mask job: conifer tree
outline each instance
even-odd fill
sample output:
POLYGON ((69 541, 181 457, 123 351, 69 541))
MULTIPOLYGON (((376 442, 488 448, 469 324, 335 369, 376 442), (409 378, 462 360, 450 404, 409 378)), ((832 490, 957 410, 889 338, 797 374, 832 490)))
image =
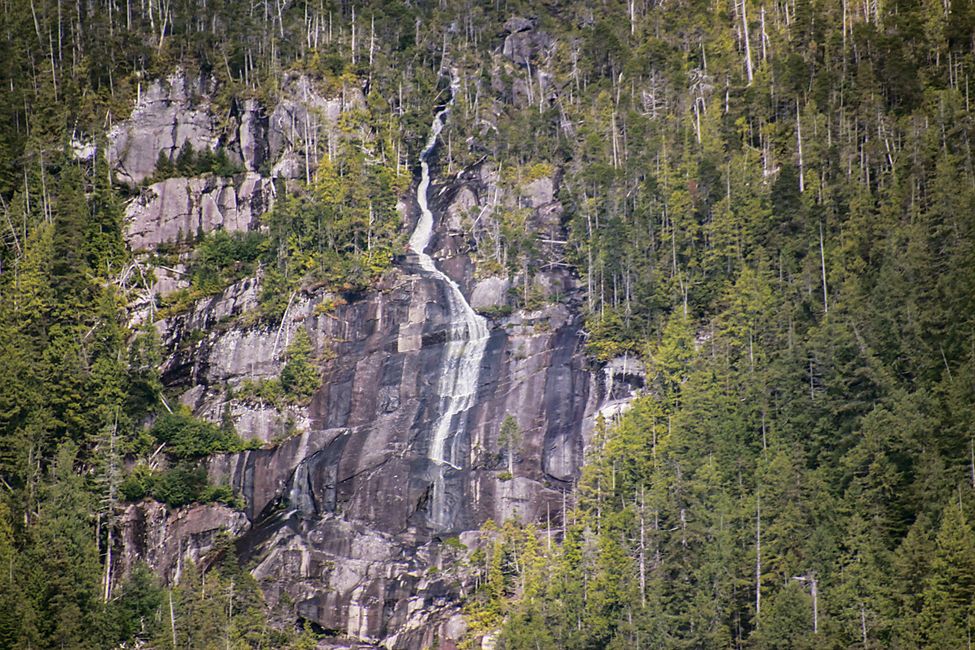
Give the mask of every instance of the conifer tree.
POLYGON ((919 618, 925 644, 929 647, 962 647, 970 632, 972 609, 975 598, 975 540, 970 526, 960 504, 952 502, 945 509, 935 543, 935 550, 922 594, 923 605, 919 618))

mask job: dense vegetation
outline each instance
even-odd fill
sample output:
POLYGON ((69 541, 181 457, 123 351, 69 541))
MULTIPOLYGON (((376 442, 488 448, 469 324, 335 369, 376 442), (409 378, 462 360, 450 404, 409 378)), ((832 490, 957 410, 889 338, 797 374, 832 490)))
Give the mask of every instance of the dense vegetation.
MULTIPOLYGON (((406 161, 425 134, 417 127, 407 139, 401 121, 425 122, 435 78, 433 56, 399 69, 385 58, 401 38, 383 39, 371 74, 360 58, 348 56, 350 15, 329 5, 318 17, 320 45, 295 36, 305 27, 301 7, 288 5, 286 12, 243 11, 236 2, 124 2, 104 0, 66 5, 58 1, 1 2, 0 206, 4 212, 0 253, 0 370, 6 375, 0 398, 0 648, 111 647, 141 639, 157 647, 308 647, 315 642, 302 629, 275 631, 252 578, 225 551, 218 566, 186 567, 178 587, 163 590, 157 578, 138 568, 120 584, 111 559, 118 550, 119 517, 126 501, 152 498, 171 507, 214 500, 237 508, 240 499, 226 486, 208 484, 203 461, 208 454, 244 448, 228 418, 219 426, 192 417, 166 395, 159 376, 160 348, 153 328, 130 330, 125 308, 145 282, 122 238, 123 201, 134 189, 114 185, 105 157, 107 127, 128 115, 140 85, 182 66, 192 74, 211 75, 220 91, 213 101, 224 111, 247 98, 273 102, 284 71, 295 67, 335 93, 345 84, 384 83, 418 66, 422 92, 410 84, 396 93, 371 92, 362 110, 344 115, 341 142, 331 143, 315 178, 278 189, 279 200, 258 234, 209 233, 159 249, 152 262, 185 264, 190 287, 165 297, 157 315, 170 315, 260 269, 265 280, 258 319, 277 327, 290 297, 303 286, 325 285, 343 292, 362 291, 389 266, 400 242, 395 202, 409 181, 406 161), (99 151, 88 161, 76 158, 76 144, 92 141, 99 151), (328 12, 335 12, 335 38, 324 43, 328 12), (384 97, 396 94, 401 105, 394 120, 384 97)), ((172 156, 161 154, 152 181, 195 175, 235 176, 243 170, 223 149, 195 151, 188 145, 172 156)), ((305 403, 320 381, 311 362, 309 341, 299 336, 288 350, 277 390, 283 403, 305 403)), ((395 7, 389 18, 378 17, 377 30, 401 29, 395 7)))
POLYGON ((500 629, 503 648, 784 647, 963 647, 971 637, 975 584, 973 419, 975 398, 975 182, 969 90, 975 23, 971 3, 892 2, 869 6, 827 2, 753 3, 605 4, 593 22, 583 6, 541 12, 539 26, 560 36, 548 65, 563 93, 557 103, 507 108, 498 125, 496 156, 519 163, 540 158, 563 166, 562 199, 569 208, 572 248, 588 289, 590 347, 597 359, 636 354, 647 363, 647 392, 619 422, 605 424, 589 448, 589 461, 562 524, 552 532, 508 527, 498 532, 481 568, 484 587, 468 606, 478 630, 500 629))
MULTIPOLYGON (((969 0, 895 0, 861 3, 814 0, 558 3, 255 3, 249 12, 229 0, 29 2, 0 1, 0 208, 0 377, 0 647, 111 647, 138 637, 157 647, 305 647, 313 641, 302 631, 274 632, 253 580, 227 550, 212 567, 186 567, 178 587, 166 589, 141 568, 116 587, 110 560, 122 500, 151 496, 173 506, 204 499, 235 503, 229 488, 207 485, 199 458, 242 445, 232 430, 169 411, 157 370, 160 353, 152 331, 127 330, 130 255, 121 237, 122 199, 101 153, 83 164, 72 155, 71 136, 92 137, 102 148, 106 126, 126 115, 140 83, 182 66, 214 77, 223 104, 276 97, 284 70, 298 69, 334 88, 356 82, 366 89, 366 108, 346 120, 344 137, 313 178, 283 192, 260 235, 212 234, 190 244, 190 288, 174 310, 261 268, 265 275, 262 317, 274 322, 302 285, 361 292, 387 268, 402 241, 394 205, 427 133, 442 63, 456 66, 462 88, 444 136, 446 172, 477 162, 501 168, 507 189, 558 170, 568 232, 567 251, 584 284, 590 349, 598 361, 629 353, 645 360, 648 391, 619 422, 604 423, 589 450, 589 462, 561 522, 546 530, 505 522, 477 563, 481 587, 468 604, 475 633, 499 630, 502 648, 781 647, 962 647, 971 636, 975 603, 975 451, 975 177, 969 85, 975 42, 975 9, 969 0), (503 23, 515 14, 532 18, 541 38, 518 64, 498 54, 503 23)), ((559 296, 538 296, 531 277, 542 251, 524 210, 500 209, 469 232, 482 271, 518 275, 522 304, 559 296)), ((301 403, 318 384, 300 340, 277 386, 253 386, 250 398, 301 403)), ((185 151, 159 163, 158 176, 239 172, 221 153, 185 151)), ((511 478, 518 435, 509 429, 503 452, 511 478)))

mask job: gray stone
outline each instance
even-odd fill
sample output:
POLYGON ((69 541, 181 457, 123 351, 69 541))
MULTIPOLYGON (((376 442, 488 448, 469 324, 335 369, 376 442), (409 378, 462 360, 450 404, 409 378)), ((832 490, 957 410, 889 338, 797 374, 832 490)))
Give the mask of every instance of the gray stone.
POLYGON ((504 25, 505 36, 502 47, 502 55, 518 66, 527 66, 532 60, 538 56, 542 49, 548 47, 551 43, 551 37, 543 32, 536 30, 534 21, 524 18, 512 17, 504 25))
POLYGON ((477 310, 501 306, 507 304, 508 300, 508 291, 511 283, 508 279, 497 276, 492 276, 479 281, 475 285, 471 295, 470 303, 473 308, 477 310))
POLYGON ((264 114, 263 107, 255 100, 251 99, 244 102, 238 130, 238 140, 241 158, 245 167, 249 171, 258 171, 268 157, 268 119, 264 114))
MULTIPOLYGON (((539 521, 561 509, 561 492, 546 485, 568 485, 581 466, 582 429, 590 387, 575 315, 551 316, 556 328, 540 330, 527 323, 509 332, 499 328, 493 331, 484 365, 481 398, 469 415, 460 468, 445 478, 446 512, 433 515, 427 498, 435 473, 425 453, 433 416, 425 399, 442 353, 445 315, 439 306, 441 287, 428 278, 411 274, 407 266, 381 291, 340 307, 327 316, 315 315, 313 297, 295 299, 283 331, 306 327, 319 355, 327 346, 335 352, 322 363, 323 384, 308 408, 304 431, 273 448, 214 458, 209 467, 213 481, 230 483, 245 499, 249 531, 241 536, 242 559, 261 558, 255 573, 272 603, 286 597, 296 603, 296 613, 350 636, 403 648, 420 647, 457 613, 458 593, 441 581, 426 577, 426 571, 444 550, 435 538, 477 529, 488 517, 500 521, 511 517, 539 521), (496 436, 507 413, 518 413, 525 439, 512 481, 497 479, 503 465, 496 436), (417 345, 400 344, 415 331, 417 345), (269 511, 282 513, 268 521, 269 511)), ((218 418, 225 402, 224 386, 247 377, 274 377, 282 365, 274 353, 285 344, 275 328, 211 328, 210 324, 247 311, 258 290, 253 284, 232 286, 225 294, 161 325, 163 342, 169 351, 163 377, 168 386, 186 386, 186 398, 202 416, 218 418), (211 333, 191 351, 179 348, 185 333, 202 327, 211 333)), ((275 437, 270 410, 230 403, 243 433, 265 440, 275 437)), ((169 545, 152 566, 170 576, 179 553, 169 545)))
POLYGON ((218 229, 230 232, 251 230, 258 225, 257 218, 269 209, 272 203, 273 189, 271 181, 251 172, 238 179, 214 177, 171 178, 148 187, 126 207, 126 238, 132 250, 151 250, 166 242, 192 241, 202 234, 218 229))
POLYGON ((183 145, 188 142, 198 151, 214 148, 217 144, 216 125, 207 100, 194 97, 188 80, 182 71, 178 71, 166 79, 154 82, 142 92, 139 100, 129 119, 114 126, 109 133, 109 157, 116 170, 116 179, 137 185, 153 173, 160 151, 172 159, 183 145))
POLYGON ((124 552, 120 559, 120 575, 128 575, 138 560, 143 560, 168 580, 175 581, 185 561, 200 562, 213 547, 221 533, 240 534, 250 525, 242 513, 220 504, 197 505, 191 508, 171 511, 164 505, 150 500, 127 506, 121 517, 120 526, 123 532, 122 541, 124 552))
MULTIPOLYGON (((207 461, 211 481, 229 483, 246 504, 242 513, 220 506, 190 506, 171 513, 150 501, 130 506, 123 520, 123 567, 143 557, 162 576, 173 580, 182 560, 204 558, 221 529, 235 534, 241 562, 251 565, 270 605, 283 607, 289 625, 299 615, 335 633, 333 647, 419 648, 458 640, 464 633, 460 596, 473 588, 462 559, 484 543, 478 530, 487 519, 559 523, 564 494, 579 476, 585 446, 598 413, 607 403, 620 404, 640 391, 634 369, 592 372, 585 354, 577 280, 565 269, 562 247, 544 243, 545 260, 560 263, 533 270, 529 280, 563 300, 531 312, 518 312, 493 324, 480 373, 478 397, 454 446, 457 468, 441 468, 427 458, 437 411, 434 392, 442 364, 448 323, 443 282, 419 271, 412 255, 401 260, 376 288, 323 315, 315 307, 329 296, 317 289, 296 293, 281 324, 255 323, 262 278, 248 278, 156 325, 164 348, 162 382, 199 416, 217 422, 228 411, 241 435, 268 443, 264 448, 216 456, 207 461), (284 365, 283 352, 299 327, 309 333, 322 383, 307 406, 274 406, 232 397, 242 381, 278 378, 284 365), (506 455, 497 441, 501 423, 511 413, 524 433, 509 481, 506 455), (457 535, 468 551, 441 542, 457 535)), ((327 134, 342 110, 361 102, 361 90, 349 87, 340 98, 324 98, 308 78, 289 74, 282 86, 282 99, 265 118, 259 106, 249 103, 242 108, 235 142, 248 173, 236 179, 173 179, 152 186, 128 208, 128 237, 133 249, 146 249, 217 228, 247 231, 270 205, 274 187, 252 170, 270 166, 280 177, 305 178, 305 143, 320 153, 328 143, 305 133, 327 134)), ((439 266, 460 284, 475 309, 505 305, 512 277, 475 278, 476 264, 470 254, 478 234, 496 226, 489 211, 480 216, 484 200, 499 208, 530 207, 530 227, 553 241, 564 239, 556 176, 538 179, 515 192, 499 182, 496 168, 468 171, 430 192, 437 228, 431 248, 439 266)), ((511 23, 511 35, 536 35, 530 23, 511 23)), ((158 287, 181 287, 178 266, 158 287)), ((401 212, 416 215, 415 206, 403 201, 401 212)))
POLYGON ((473 190, 469 187, 465 185, 460 188, 449 205, 446 214, 447 228, 452 231, 463 231, 466 223, 468 224, 477 217, 479 211, 477 197, 473 190))
POLYGON ((529 201, 531 207, 536 209, 554 202, 555 183, 553 178, 547 176, 543 176, 532 181, 524 186, 523 192, 529 201))
POLYGON ((282 96, 268 118, 268 156, 273 160, 280 160, 283 154, 291 153, 301 160, 282 167, 278 173, 289 178, 303 178, 305 167, 304 159, 306 149, 314 154, 307 163, 313 171, 317 166, 319 154, 329 145, 329 138, 338 137, 336 126, 340 115, 344 111, 365 105, 361 88, 345 86, 336 97, 324 97, 310 78, 304 75, 288 74, 282 84, 282 96), (324 128, 325 138, 321 137, 324 128))
POLYGON ((508 35, 531 30, 534 28, 534 20, 522 17, 514 16, 505 21, 503 28, 508 35))

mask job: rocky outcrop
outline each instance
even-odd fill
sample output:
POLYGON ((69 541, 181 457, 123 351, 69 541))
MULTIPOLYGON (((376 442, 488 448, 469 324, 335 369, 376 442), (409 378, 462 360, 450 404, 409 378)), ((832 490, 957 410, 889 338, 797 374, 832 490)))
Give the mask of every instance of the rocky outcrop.
MULTIPOLYGON (((477 529, 486 519, 559 520, 564 491, 570 487, 581 465, 582 427, 591 389, 576 318, 568 307, 558 304, 532 314, 519 314, 493 324, 477 400, 463 441, 456 441, 465 461, 441 478, 428 458, 429 431, 436 415, 430 397, 442 354, 444 323, 438 285, 412 272, 409 259, 402 268, 379 291, 323 317, 314 313, 320 295, 297 301, 285 329, 305 327, 322 359, 323 384, 307 410, 307 420, 295 426, 302 431, 274 447, 213 459, 210 470, 213 481, 228 482, 245 498, 248 529, 238 541, 241 558, 258 563, 255 572, 272 602, 286 597, 296 603, 297 615, 344 634, 397 647, 412 647, 452 615, 465 584, 461 576, 451 583, 427 576, 444 550, 438 540, 477 529), (497 442, 502 419, 515 415, 525 442, 515 452, 514 477, 506 478, 504 448, 497 442), (446 497, 435 506, 431 496, 435 480, 443 480, 446 497)), ((280 366, 274 355, 278 332, 273 328, 213 330, 191 350, 175 350, 165 367, 167 385, 188 387, 184 395, 200 414, 219 415, 229 387, 240 379, 273 375, 280 366)), ((160 326, 169 345, 176 348, 187 333, 246 307, 239 287, 223 298, 160 326)), ((256 434, 265 439, 286 433, 283 426, 256 434)), ((172 562, 179 552, 170 550, 155 559, 172 562)), ((175 534, 166 544, 182 544, 175 534)), ((156 563, 163 573, 174 568, 156 563)))
POLYGON ((172 160, 184 143, 188 143, 197 151, 215 148, 217 144, 216 122, 205 97, 212 89, 205 80, 191 80, 180 70, 165 80, 153 83, 140 95, 130 119, 114 126, 109 133, 109 158, 115 167, 117 181, 139 184, 154 172, 160 152, 172 160))
POLYGON ((123 534, 122 542, 125 553, 122 557, 120 568, 124 574, 132 569, 135 561, 142 560, 163 574, 167 580, 178 580, 178 574, 185 562, 202 563, 222 535, 236 536, 249 528, 249 523, 243 514, 224 505, 212 504, 172 512, 164 505, 150 500, 128 506, 123 513, 120 524, 123 534))
POLYGON ((529 65, 533 58, 538 55, 538 50, 550 44, 552 39, 546 34, 535 29, 535 20, 522 17, 512 17, 504 23, 504 32, 505 36, 502 47, 502 55, 517 65, 524 66, 529 65))
MULTIPOLYGON (((267 149, 269 160, 278 161, 275 167, 279 169, 292 151, 300 158, 301 172, 290 177, 304 177, 304 154, 307 146, 312 153, 331 149, 335 138, 341 137, 336 131, 335 127, 342 112, 365 105, 361 89, 345 85, 333 96, 325 96, 321 91, 306 75, 287 75, 283 81, 280 99, 269 116, 267 131, 267 149)), ((312 171, 317 166, 318 156, 308 158, 312 171)))
POLYGON ((137 251, 156 249, 162 243, 195 240, 200 234, 220 229, 230 232, 257 229, 259 216, 269 210, 273 200, 274 189, 272 181, 250 171, 238 178, 223 178, 211 176, 188 178, 171 178, 151 185, 126 207, 127 239, 131 248, 137 251))
POLYGON ((269 160, 269 135, 270 125, 265 109, 257 100, 249 99, 242 103, 236 135, 235 147, 231 145, 231 150, 235 152, 242 162, 246 170, 251 172, 261 170, 265 162, 269 160))
MULTIPOLYGON (((559 526, 567 494, 580 473, 586 436, 607 396, 620 401, 638 372, 630 368, 594 374, 584 352, 578 282, 565 263, 558 171, 541 167, 514 183, 503 181, 498 170, 479 164, 429 192, 437 226, 428 253, 459 286, 470 304, 488 317, 489 332, 473 405, 466 413, 466 426, 450 439, 454 462, 444 465, 430 459, 431 431, 438 416, 437 384, 449 340, 446 286, 421 268, 414 253, 403 256, 375 290, 340 301, 318 289, 295 294, 280 324, 256 323, 261 276, 247 279, 156 325, 166 352, 161 375, 166 386, 199 415, 217 421, 229 413, 242 436, 265 442, 263 448, 209 459, 210 480, 229 484, 247 505, 240 513, 221 506, 195 506, 172 512, 149 501, 131 506, 124 519, 122 568, 142 557, 166 579, 175 579, 182 561, 204 559, 221 529, 235 535, 239 559, 253 568, 268 601, 299 617, 356 642, 394 648, 419 648, 458 639, 464 630, 458 602, 473 587, 459 560, 480 544, 478 530, 485 521, 515 519, 559 526), (243 383, 276 379, 283 367, 282 353, 299 328, 309 333, 322 383, 308 405, 266 404, 240 393, 243 383), (499 207, 529 211, 530 229, 540 237, 539 266, 511 276, 477 273, 489 255, 477 248, 497 226, 490 214, 499 207), (521 443, 509 451, 498 439, 502 422, 511 415, 521 429, 521 443), (512 287, 541 296, 519 310, 512 287)), ((152 185, 129 208, 128 234, 132 248, 148 250, 202 231, 255 229, 273 191, 269 179, 255 170, 293 176, 306 174, 303 148, 312 146, 310 133, 362 98, 353 90, 330 100, 295 76, 284 99, 269 112, 255 103, 244 103, 227 150, 237 151, 248 172, 237 178, 172 179, 152 185)), ((155 141, 128 125, 129 141, 155 141)))
MULTIPOLYGON (((134 186, 145 185, 153 176, 160 153, 172 162, 186 142, 196 151, 217 150, 230 162, 243 170, 233 176, 221 177, 210 174, 190 178, 174 177, 146 185, 126 207, 126 232, 129 245, 136 254, 140 300, 130 307, 130 324, 137 325, 152 317, 158 297, 188 287, 186 268, 188 246, 179 246, 177 259, 151 269, 150 254, 165 244, 192 244, 202 235, 219 229, 231 232, 261 229, 261 217, 272 208, 278 182, 311 178, 320 158, 347 135, 337 124, 343 112, 363 105, 362 89, 347 83, 329 93, 303 74, 285 73, 276 100, 270 108, 253 99, 233 101, 227 109, 213 106, 213 80, 191 80, 180 70, 166 79, 154 81, 142 92, 130 119, 116 124, 110 131, 110 157, 116 181, 134 186)), ((72 147, 79 158, 90 158, 94 151, 93 143, 77 140, 72 147)), ((241 417, 250 421, 256 417, 253 408, 240 411, 241 417)), ((254 427, 267 429, 264 415, 254 427)))
MULTIPOLYGON (((327 97, 308 76, 294 73, 284 74, 276 104, 266 107, 254 99, 243 100, 228 107, 216 108, 211 100, 214 82, 210 78, 192 79, 180 70, 166 79, 155 81, 142 91, 130 118, 113 126, 109 134, 109 158, 114 168, 116 181, 136 185, 151 177, 161 154, 173 162, 181 148, 187 143, 196 151, 221 149, 231 162, 241 164, 247 172, 261 172, 263 176, 306 179, 316 168, 322 153, 331 149, 343 135, 336 126, 342 112, 363 105, 364 99, 360 88, 346 84, 327 97)), ((81 142, 78 147, 79 156, 83 156, 88 147, 81 142)))
MULTIPOLYGON (((459 552, 440 541, 457 534, 471 546, 478 544, 476 530, 488 519, 559 523, 565 496, 580 471, 586 424, 602 401, 603 384, 588 371, 574 298, 493 320, 475 404, 462 440, 454 441, 464 460, 443 474, 428 458, 429 435, 436 413, 432 395, 446 339, 443 287, 420 273, 408 255, 375 291, 325 314, 315 307, 328 297, 315 292, 295 298, 282 328, 232 324, 256 305, 257 279, 237 284, 222 295, 158 325, 170 353, 163 368, 166 385, 184 390, 182 401, 204 416, 218 419, 228 405, 242 435, 268 440, 291 436, 273 447, 215 458, 210 463, 211 480, 229 483, 246 501, 244 532, 239 536, 238 551, 243 561, 251 562, 270 602, 293 601, 295 615, 352 638, 399 648, 421 647, 456 630, 459 597, 471 587, 464 575, 440 572, 446 554, 459 552), (281 370, 280 352, 298 327, 308 331, 321 365, 322 386, 308 407, 290 413, 238 403, 227 391, 246 379, 274 378, 281 370), (497 441, 502 421, 509 414, 517 419, 524 441, 514 452, 514 476, 506 476, 506 449, 497 441), (436 486, 446 497, 435 502, 431 497, 436 486)), ((470 266, 455 265, 461 285, 472 287, 485 303, 507 304, 506 279, 473 280, 470 266)), ((181 546, 198 548, 200 541, 183 541, 180 529, 172 529, 160 552, 148 559, 162 573, 171 575, 181 546)), ((436 251, 448 263, 459 247, 450 234, 441 233, 436 251)), ((563 270, 547 272, 550 281, 566 288, 575 282, 563 270)), ((532 202, 542 208, 553 195, 543 187, 532 202)), ((444 196, 461 195, 454 186, 444 196)))

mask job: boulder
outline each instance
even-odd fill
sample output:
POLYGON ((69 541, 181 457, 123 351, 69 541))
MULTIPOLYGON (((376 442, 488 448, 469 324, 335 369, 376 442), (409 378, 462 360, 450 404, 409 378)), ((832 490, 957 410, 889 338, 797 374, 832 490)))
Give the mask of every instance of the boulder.
POLYGON ((492 276, 479 281, 475 284, 471 295, 470 304, 476 310, 481 310, 488 309, 505 305, 508 301, 508 291, 510 287, 510 280, 497 276, 492 276))
POLYGON ((519 66, 526 66, 537 57, 541 50, 551 44, 551 37, 546 34, 535 29, 535 20, 519 17, 511 17, 504 25, 505 36, 502 47, 502 55, 513 63, 519 66))

